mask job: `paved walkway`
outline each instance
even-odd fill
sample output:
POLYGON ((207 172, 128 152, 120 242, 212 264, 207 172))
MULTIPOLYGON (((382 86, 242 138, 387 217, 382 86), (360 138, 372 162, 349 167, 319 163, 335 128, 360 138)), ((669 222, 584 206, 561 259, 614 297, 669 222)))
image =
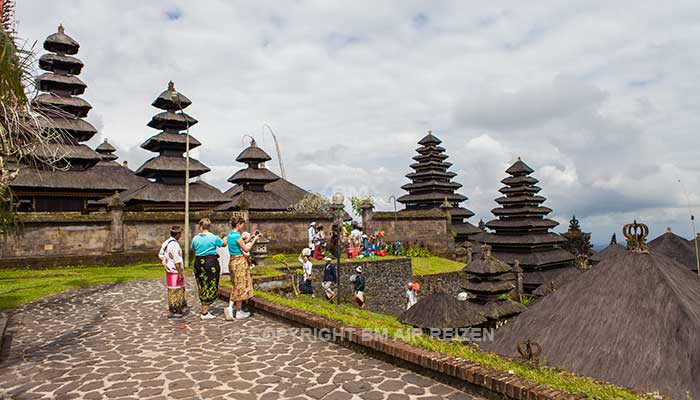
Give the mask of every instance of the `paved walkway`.
MULTIPOLYGON (((28 304, 18 310, 10 326, 13 336, 11 349, 0 364, 0 398, 23 399, 45 398, 124 399, 291 399, 473 399, 477 398, 425 377, 293 330, 287 325, 260 315, 241 321, 226 322, 221 317, 211 321, 199 321, 196 311, 180 322, 165 319, 165 288, 160 281, 143 281, 89 287, 62 293, 28 304)), ((187 297, 193 307, 198 305, 191 286, 187 297)), ((224 302, 217 302, 213 310, 220 316, 224 302)))

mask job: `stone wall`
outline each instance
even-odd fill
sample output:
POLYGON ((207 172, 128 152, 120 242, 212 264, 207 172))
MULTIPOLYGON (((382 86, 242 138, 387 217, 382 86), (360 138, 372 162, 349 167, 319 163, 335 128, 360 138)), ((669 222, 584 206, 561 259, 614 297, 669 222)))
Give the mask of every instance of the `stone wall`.
POLYGON ((362 214, 363 228, 365 232, 371 232, 384 231, 385 241, 390 242, 400 241, 405 245, 422 245, 428 247, 434 254, 451 257, 454 253, 455 245, 451 230, 451 218, 449 214, 440 210, 420 211, 376 212, 369 208, 364 208, 362 214))
MULTIPOLYGON (((406 286, 411 281, 412 273, 412 266, 410 258, 390 259, 379 259, 375 261, 355 261, 347 263, 341 263, 340 280, 340 290, 341 302, 349 303, 353 301, 354 289, 354 283, 350 281, 350 277, 358 266, 362 266, 363 274, 366 278, 366 289, 365 294, 366 306, 369 310, 396 316, 405 310, 406 302, 406 286)), ((320 285, 323 275, 323 265, 314 265, 314 272, 316 279, 313 284, 315 293, 319 296, 323 296, 323 291, 320 285)))
POLYGON ((419 295, 419 298, 428 296, 437 293, 448 293, 454 295, 458 294, 461 290, 468 283, 466 272, 459 271, 455 272, 416 276, 413 278, 420 284, 421 288, 419 295))
MULTIPOLYGON (((99 264, 115 265, 137 262, 158 262, 157 253, 161 244, 165 240, 172 225, 184 226, 184 212, 132 212, 116 208, 109 211, 84 214, 73 212, 49 213, 20 213, 21 228, 18 235, 0 238, 0 267, 48 267, 62 265, 99 264)), ((198 220, 205 217, 212 219, 212 233, 221 236, 230 230, 229 220, 234 215, 239 215, 249 221, 247 228, 251 232, 258 228, 272 242, 267 246, 271 253, 292 251, 296 253, 307 244, 307 230, 310 222, 315 221, 330 227, 331 217, 327 215, 289 213, 221 212, 204 211, 190 213, 191 236, 195 234, 198 220)))

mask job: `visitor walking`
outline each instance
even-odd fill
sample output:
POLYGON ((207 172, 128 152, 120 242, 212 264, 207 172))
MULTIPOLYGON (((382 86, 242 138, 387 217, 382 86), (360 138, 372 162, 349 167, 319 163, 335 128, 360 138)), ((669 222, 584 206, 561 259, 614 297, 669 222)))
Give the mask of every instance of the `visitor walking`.
POLYGON ((305 248, 297 259, 301 263, 303 272, 303 278, 299 285, 300 293, 305 294, 310 294, 312 298, 315 297, 313 290, 312 284, 313 276, 313 265, 309 258, 311 254, 311 249, 305 248))
POLYGON ((211 222, 209 218, 201 218, 198 224, 198 234, 193 237, 192 244, 192 248, 195 252, 194 269, 194 273, 198 288, 199 299, 202 307, 200 318, 205 320, 217 318, 209 312, 209 306, 218 298, 218 292, 220 273, 220 269, 217 252, 217 247, 222 247, 226 245, 225 241, 210 232, 211 222))
POLYGON ((361 246, 361 240, 362 234, 358 226, 354 223, 353 222, 352 229, 350 235, 351 246, 354 248, 357 248, 361 246))
POLYGON ((169 233, 170 237, 163 242, 158 255, 165 269, 168 303, 169 313, 170 311, 169 319, 182 318, 186 305, 184 271, 184 265, 182 255, 182 250, 178 242, 182 235, 182 229, 178 226, 172 226, 169 233))
POLYGON ((230 297, 229 305, 224 311, 227 320, 242 319, 249 317, 250 313, 242 310, 242 303, 253 297, 253 285, 248 262, 244 252, 249 252, 259 238, 259 232, 257 232, 249 243, 245 243, 240 235, 245 225, 245 220, 241 217, 232 217, 231 222, 232 229, 227 237, 227 244, 230 256, 229 268, 232 286, 230 297), (234 312, 234 304, 235 306, 235 315, 234 312))
POLYGON ((365 308, 365 300, 364 296, 366 279, 364 275, 362 275, 362 267, 358 266, 355 271, 356 273, 351 277, 354 284, 354 300, 360 308, 365 308))
POLYGON ((337 281, 337 276, 336 267, 331 263, 332 259, 329 257, 324 258, 325 263, 323 275, 322 286, 324 290, 326 298, 330 301, 334 299, 336 295, 335 288, 337 281))

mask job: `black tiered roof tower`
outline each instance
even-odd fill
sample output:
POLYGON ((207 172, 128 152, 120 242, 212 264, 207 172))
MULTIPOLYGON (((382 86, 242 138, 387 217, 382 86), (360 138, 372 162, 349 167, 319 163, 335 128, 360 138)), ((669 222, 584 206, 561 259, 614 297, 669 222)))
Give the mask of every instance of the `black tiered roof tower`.
MULTIPOLYGON (((162 131, 143 142, 142 148, 159 154, 149 159, 136 171, 136 175, 153 180, 142 187, 121 193, 119 197, 128 209, 151 211, 184 210, 185 192, 186 158, 182 155, 186 150, 187 130, 199 121, 181 111, 192 103, 188 98, 175 90, 173 82, 169 82, 168 88, 159 95, 151 105, 164 111, 154 115, 147 126, 162 131)), ((211 209, 229 200, 216 188, 198 180, 190 183, 190 209, 198 210, 211 209)), ((190 178, 195 178, 209 171, 209 168, 199 161, 190 157, 190 178)), ((201 145, 200 141, 189 135, 190 150, 201 145)), ((100 202, 104 204, 111 202, 111 197, 100 202)))
POLYGON ((415 150, 419 153, 412 158, 417 162, 409 166, 415 171, 406 175, 412 182, 401 187, 409 193, 400 197, 396 200, 405 205, 406 210, 424 210, 439 209, 446 202, 453 207, 449 209, 452 219, 452 228, 457 235, 457 241, 466 240, 471 235, 483 232, 465 220, 475 214, 471 211, 458 205, 468 198, 456 192, 462 185, 451 180, 458 174, 447 170, 453 165, 445 160, 449 157, 442 146, 438 146, 443 142, 429 131, 427 135, 418 142, 420 146, 415 150))
POLYGON ((47 37, 43 44, 44 49, 50 52, 39 59, 39 67, 46 72, 37 77, 36 81, 37 89, 43 93, 37 96, 32 102, 32 107, 41 111, 48 116, 50 125, 62 133, 56 143, 45 149, 39 149, 39 154, 60 156, 63 162, 72 170, 84 170, 94 165, 102 159, 97 153, 87 146, 80 143, 90 140, 97 132, 96 128, 84 119, 92 107, 88 102, 78 97, 83 94, 87 86, 78 76, 82 71, 83 63, 73 55, 77 54, 80 46, 75 40, 65 34, 64 27, 59 25, 57 32, 47 37))
POLYGON ((549 231, 559 223, 544 217, 553 210, 542 205, 546 198, 537 194, 542 190, 537 186, 538 180, 530 176, 533 170, 519 158, 506 172, 511 175, 501 181, 505 186, 498 191, 505 195, 494 200, 501 206, 491 211, 498 218, 489 222, 485 225, 496 233, 486 235, 484 241, 493 247, 493 256, 512 265, 517 259, 524 272, 523 290, 530 292, 542 284, 555 280, 558 275, 570 268, 574 268, 573 263, 574 256, 559 246, 567 240, 557 234, 549 231))
POLYGON ((79 44, 65 33, 63 26, 59 26, 57 32, 48 36, 42 46, 49 52, 39 58, 39 67, 46 72, 37 77, 36 84, 40 93, 31 103, 33 109, 47 117, 43 123, 56 130, 57 136, 54 142, 35 150, 33 154, 39 162, 20 166, 19 175, 11 186, 20 211, 62 212, 67 211, 86 211, 89 205, 115 193, 143 184, 144 180, 136 176, 129 170, 112 161, 116 156, 112 154, 115 149, 109 145, 100 145, 101 154, 82 143, 91 139, 98 130, 84 119, 92 108, 90 104, 78 96, 84 93, 86 86, 78 76, 82 71, 83 63, 73 55, 78 54, 79 44), (49 168, 39 161, 53 158, 59 159, 56 163, 58 168, 49 168))
POLYGON ((227 180, 242 189, 232 195, 231 201, 217 208, 217 210, 225 211, 246 209, 253 210, 278 211, 286 211, 290 205, 288 201, 276 192, 268 190, 265 186, 282 179, 266 168, 263 164, 272 159, 265 151, 258 147, 256 142, 253 138, 249 147, 243 150, 235 160, 238 162, 247 164, 247 168, 242 169, 238 171, 227 180))

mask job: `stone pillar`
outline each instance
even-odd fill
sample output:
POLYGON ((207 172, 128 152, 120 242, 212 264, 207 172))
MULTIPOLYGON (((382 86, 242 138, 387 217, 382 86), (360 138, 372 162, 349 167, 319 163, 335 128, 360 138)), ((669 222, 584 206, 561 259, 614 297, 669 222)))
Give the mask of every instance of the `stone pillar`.
POLYGON ((366 203, 359 206, 360 207, 362 222, 363 231, 369 235, 372 230, 372 226, 373 208, 374 208, 373 204, 366 203))
POLYGON ((107 208, 111 215, 111 223, 107 251, 111 253, 119 253, 125 251, 125 240, 124 217, 124 204, 117 195, 109 204, 107 208))

